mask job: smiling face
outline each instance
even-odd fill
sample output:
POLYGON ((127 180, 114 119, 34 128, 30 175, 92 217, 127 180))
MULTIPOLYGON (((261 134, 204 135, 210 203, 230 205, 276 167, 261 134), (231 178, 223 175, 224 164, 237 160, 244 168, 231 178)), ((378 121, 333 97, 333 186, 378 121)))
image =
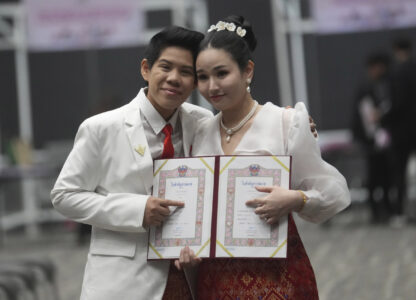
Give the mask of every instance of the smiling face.
POLYGON ((142 76, 148 83, 148 88, 147 97, 152 104, 167 121, 174 112, 190 95, 195 86, 195 82, 192 53, 188 50, 178 47, 166 47, 161 53, 159 57, 154 63, 150 69, 146 59, 142 59, 141 70, 142 76))
POLYGON ((247 80, 252 78, 254 64, 250 60, 245 70, 241 71, 237 63, 232 58, 229 53, 222 49, 208 48, 199 53, 197 58, 196 65, 198 84, 198 89, 203 96, 218 110, 223 111, 240 108, 243 102, 251 98, 247 90, 247 80))

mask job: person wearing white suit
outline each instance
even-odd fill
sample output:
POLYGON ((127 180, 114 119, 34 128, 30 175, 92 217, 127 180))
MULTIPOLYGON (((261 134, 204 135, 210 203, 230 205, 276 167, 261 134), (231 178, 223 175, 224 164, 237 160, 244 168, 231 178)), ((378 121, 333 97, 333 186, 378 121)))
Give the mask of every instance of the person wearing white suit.
POLYGON ((52 203, 61 214, 75 221, 92 225, 92 234, 81 294, 81 299, 98 300, 163 299, 168 275, 169 261, 147 261, 148 226, 160 224, 167 216, 168 205, 181 205, 181 203, 152 197, 153 160, 162 155, 164 136, 161 129, 168 123, 173 127, 172 139, 175 156, 188 156, 194 135, 194 130, 201 119, 212 116, 211 111, 184 102, 195 87, 194 60, 197 45, 202 38, 202 34, 176 27, 157 33, 150 43, 141 66, 142 77, 148 82, 148 87, 140 90, 139 94, 129 103, 117 109, 94 116, 84 121, 81 125, 76 136, 74 146, 63 168, 51 193, 52 203), (182 34, 182 42, 178 43, 173 39, 165 41, 166 37, 174 33, 182 34))

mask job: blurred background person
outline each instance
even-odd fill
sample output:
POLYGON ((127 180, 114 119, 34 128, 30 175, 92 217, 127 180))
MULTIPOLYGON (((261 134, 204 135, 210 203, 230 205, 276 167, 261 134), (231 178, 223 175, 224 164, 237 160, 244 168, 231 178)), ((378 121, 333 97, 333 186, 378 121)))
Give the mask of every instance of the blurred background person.
POLYGON ((391 108, 382 119, 382 124, 388 128, 391 134, 393 157, 393 175, 395 187, 397 190, 397 197, 393 207, 394 218, 392 218, 391 223, 394 227, 401 227, 406 222, 406 218, 404 214, 404 206, 406 195, 407 186, 406 181, 406 173, 408 162, 410 155, 416 148, 416 132, 414 129, 413 119, 416 113, 416 65, 412 57, 412 45, 410 40, 402 38, 395 41, 393 45, 394 64, 392 69, 391 84, 391 108))
POLYGON ((389 58, 387 54, 381 53, 375 53, 368 56, 365 65, 365 80, 358 86, 355 98, 355 110, 353 116, 352 131, 355 142, 358 142, 365 156, 367 173, 366 184, 368 191, 368 200, 371 211, 371 221, 374 223, 385 222, 391 214, 391 207, 389 198, 391 182, 391 176, 390 172, 391 164, 391 158, 390 135, 386 128, 382 126, 381 119, 386 112, 390 109, 391 101, 389 67, 389 58))

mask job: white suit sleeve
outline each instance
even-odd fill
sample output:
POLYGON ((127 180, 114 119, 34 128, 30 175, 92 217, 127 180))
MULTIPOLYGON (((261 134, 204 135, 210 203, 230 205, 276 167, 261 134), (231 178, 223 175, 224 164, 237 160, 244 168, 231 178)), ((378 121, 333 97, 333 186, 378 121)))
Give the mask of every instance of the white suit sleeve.
POLYGON ((100 145, 97 135, 89 125, 87 119, 80 127, 76 136, 74 146, 66 161, 54 187, 51 193, 52 202, 57 211, 63 215, 75 221, 114 231, 135 232, 142 232, 146 230, 143 227, 143 221, 145 206, 149 195, 145 195, 130 193, 110 193, 100 192, 99 185, 100 179, 107 171, 103 165, 100 145))
POLYGON ((299 213, 299 216, 308 221, 316 223, 323 222, 345 208, 350 204, 350 195, 345 178, 341 175, 337 169, 325 162, 322 158, 318 143, 310 131, 309 116, 307 111, 303 103, 297 103, 294 110, 290 110, 289 126, 283 126, 288 128, 287 137, 287 153, 292 156, 292 189, 296 189, 303 190, 308 198, 308 200, 303 208, 299 213))

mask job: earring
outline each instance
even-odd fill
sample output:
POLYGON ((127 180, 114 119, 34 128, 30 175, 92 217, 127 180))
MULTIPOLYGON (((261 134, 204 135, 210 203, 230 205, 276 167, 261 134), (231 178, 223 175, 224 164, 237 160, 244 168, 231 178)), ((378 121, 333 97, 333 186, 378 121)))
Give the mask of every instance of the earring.
POLYGON ((251 85, 251 80, 249 77, 247 80, 247 88, 246 89, 249 94, 251 92, 250 83, 251 85))

